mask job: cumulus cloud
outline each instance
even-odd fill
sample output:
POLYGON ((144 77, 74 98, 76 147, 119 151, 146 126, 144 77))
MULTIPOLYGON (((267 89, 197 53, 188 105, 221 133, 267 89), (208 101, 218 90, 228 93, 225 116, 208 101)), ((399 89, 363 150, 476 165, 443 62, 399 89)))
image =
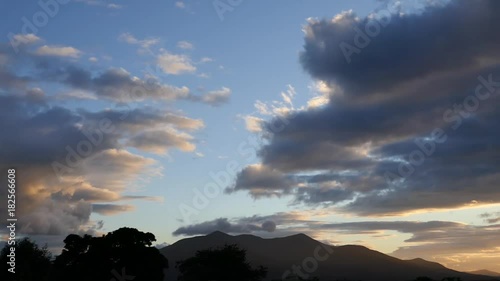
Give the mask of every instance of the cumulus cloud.
MULTIPOLYGON (((259 113, 275 117, 262 123, 262 134, 267 140, 258 152, 263 165, 292 181, 292 188, 288 185, 280 190, 274 184, 266 187, 269 192, 285 191, 293 196, 293 201, 314 204, 320 203, 336 206, 337 211, 369 216, 399 215, 412 212, 443 208, 459 208, 500 202, 500 193, 497 187, 499 165, 494 159, 500 146, 498 133, 500 73, 499 38, 490 35, 496 33, 492 27, 500 24, 500 5, 494 1, 453 1, 446 4, 428 6, 417 13, 375 14, 362 19, 353 12, 347 12, 329 19, 320 20, 310 19, 305 27, 305 44, 300 56, 302 66, 318 84, 312 88, 322 96, 320 101, 312 101, 306 108, 294 106, 290 95, 284 96, 279 110, 263 102, 255 103, 259 113), (357 48, 348 58, 339 46, 344 43, 357 48), (381 30, 374 36, 367 36, 366 28, 371 28, 377 23, 381 30), (457 33, 450 30, 464 30, 457 33)), ((259 179, 260 175, 245 173, 246 167, 234 182, 251 182, 250 176, 259 179)), ((259 186, 254 189, 262 193, 263 186, 259 186)), ((253 187, 247 187, 249 193, 253 196, 253 187)))

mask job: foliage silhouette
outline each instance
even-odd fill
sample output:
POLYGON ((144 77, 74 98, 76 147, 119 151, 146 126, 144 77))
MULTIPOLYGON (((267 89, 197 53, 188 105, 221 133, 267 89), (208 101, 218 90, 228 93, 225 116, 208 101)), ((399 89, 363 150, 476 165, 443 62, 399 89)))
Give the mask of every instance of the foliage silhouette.
POLYGON ((49 276, 51 267, 51 260, 52 256, 45 245, 42 249, 34 242, 28 238, 24 238, 16 243, 15 245, 5 245, 0 254, 0 259, 1 267, 0 280, 25 281, 44 281, 49 280, 49 276), (7 272, 10 267, 8 263, 10 259, 9 255, 11 246, 15 248, 15 273, 7 272))
POLYGON ((69 280, 78 281, 85 281, 89 280, 98 281, 123 280, 146 281, 162 281, 164 276, 163 270, 168 267, 168 262, 164 256, 154 247, 152 247, 152 242, 156 241, 155 236, 151 233, 145 233, 133 228, 121 228, 102 237, 93 237, 89 235, 80 236, 75 234, 68 235, 64 241, 65 246, 61 254, 54 260, 54 267, 56 271, 54 278, 57 281, 69 280))
POLYGON ((180 270, 179 281, 232 281, 236 280, 241 281, 259 281, 266 277, 267 273, 267 269, 261 266, 255 269, 253 269, 246 259, 246 251, 240 248, 236 245, 226 245, 220 248, 197 251, 194 257, 189 258, 183 261, 178 261, 176 267, 180 270))

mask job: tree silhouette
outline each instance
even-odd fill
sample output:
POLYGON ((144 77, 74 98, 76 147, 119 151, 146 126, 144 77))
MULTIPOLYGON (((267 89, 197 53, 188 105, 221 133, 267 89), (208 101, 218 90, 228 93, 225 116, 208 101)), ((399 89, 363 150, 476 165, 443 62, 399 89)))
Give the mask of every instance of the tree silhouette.
POLYGON ((418 277, 414 280, 417 281, 435 281, 431 278, 426 276, 421 276, 419 277, 418 277))
POLYGON ((75 234, 68 235, 64 241, 65 246, 61 254, 55 260, 54 265, 56 272, 54 280, 64 280, 85 281, 89 280, 100 281, 118 280, 151 281, 162 281, 164 276, 163 270, 168 267, 168 263, 166 259, 152 244, 156 240, 153 234, 141 232, 133 228, 121 228, 102 237, 93 237, 89 235, 80 236, 75 234))
POLYGON ((246 251, 240 248, 236 245, 226 245, 221 248, 197 251, 194 257, 189 258, 176 264, 180 272, 178 280, 183 281, 232 281, 236 280, 241 281, 258 281, 264 279, 268 270, 261 266, 257 269, 253 269, 246 259, 246 251))
POLYGON ((51 266, 51 259, 52 257, 46 246, 41 248, 34 242, 28 238, 24 238, 14 245, 10 245, 6 244, 1 251, 0 256, 1 269, 0 280, 27 281, 35 280, 40 281, 48 280, 51 266), (8 257, 11 247, 15 247, 15 273, 8 272, 10 257, 8 257))
POLYGON ((443 278, 442 281, 461 281, 461 278, 459 277, 445 277, 447 278, 443 278))

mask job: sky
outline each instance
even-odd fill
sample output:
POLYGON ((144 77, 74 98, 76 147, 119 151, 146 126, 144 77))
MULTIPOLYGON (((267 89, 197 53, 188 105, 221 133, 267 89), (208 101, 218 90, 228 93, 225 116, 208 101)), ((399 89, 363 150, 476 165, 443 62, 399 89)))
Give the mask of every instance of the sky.
MULTIPOLYGON (((357 244, 404 259, 420 257, 463 271, 486 269, 500 272, 500 168, 499 105, 500 71, 500 39, 496 34, 500 21, 500 3, 495 1, 334 1, 194 0, 172 1, 43 0, 39 1, 2 1, 0 7, 0 179, 7 182, 7 169, 15 168, 18 181, 16 197, 17 233, 59 250, 65 236, 71 233, 99 235, 126 226, 154 233, 159 244, 166 245, 190 236, 203 235, 219 230, 233 235, 247 233, 263 237, 280 237, 302 232, 320 241, 336 245, 357 244)), ((7 215, 7 204, 0 205, 0 213, 7 215)), ((0 190, 1 198, 8 196, 5 188, 0 190)))

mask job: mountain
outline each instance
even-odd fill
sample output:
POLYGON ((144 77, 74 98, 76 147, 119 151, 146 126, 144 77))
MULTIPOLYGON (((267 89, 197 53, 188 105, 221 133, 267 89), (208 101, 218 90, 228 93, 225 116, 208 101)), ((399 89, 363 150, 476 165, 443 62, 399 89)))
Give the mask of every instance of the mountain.
MULTIPOLYGON (((268 280, 282 278, 284 274, 292 272, 294 266, 300 270, 300 274, 304 274, 310 277, 319 277, 320 281, 339 280, 392 281, 406 281, 413 280, 420 276, 427 276, 437 280, 447 277, 459 277, 464 281, 473 281, 500 280, 487 276, 455 271, 437 263, 426 261, 422 259, 404 260, 398 259, 364 247, 354 245, 336 246, 326 245, 303 234, 299 234, 280 238, 265 239, 251 235, 243 235, 233 236, 220 232, 215 232, 205 236, 200 236, 181 240, 160 250, 162 254, 166 256, 169 261, 170 267, 166 274, 166 280, 177 280, 176 262, 194 256, 196 251, 223 246, 225 244, 236 244, 247 251, 247 257, 253 266, 263 265, 268 268, 268 280)), ((293 277, 290 273, 287 277, 293 277)))
POLYGON ((489 276, 496 277, 500 277, 500 273, 487 270, 483 270, 485 269, 482 270, 472 271, 468 273, 475 274, 489 276))

